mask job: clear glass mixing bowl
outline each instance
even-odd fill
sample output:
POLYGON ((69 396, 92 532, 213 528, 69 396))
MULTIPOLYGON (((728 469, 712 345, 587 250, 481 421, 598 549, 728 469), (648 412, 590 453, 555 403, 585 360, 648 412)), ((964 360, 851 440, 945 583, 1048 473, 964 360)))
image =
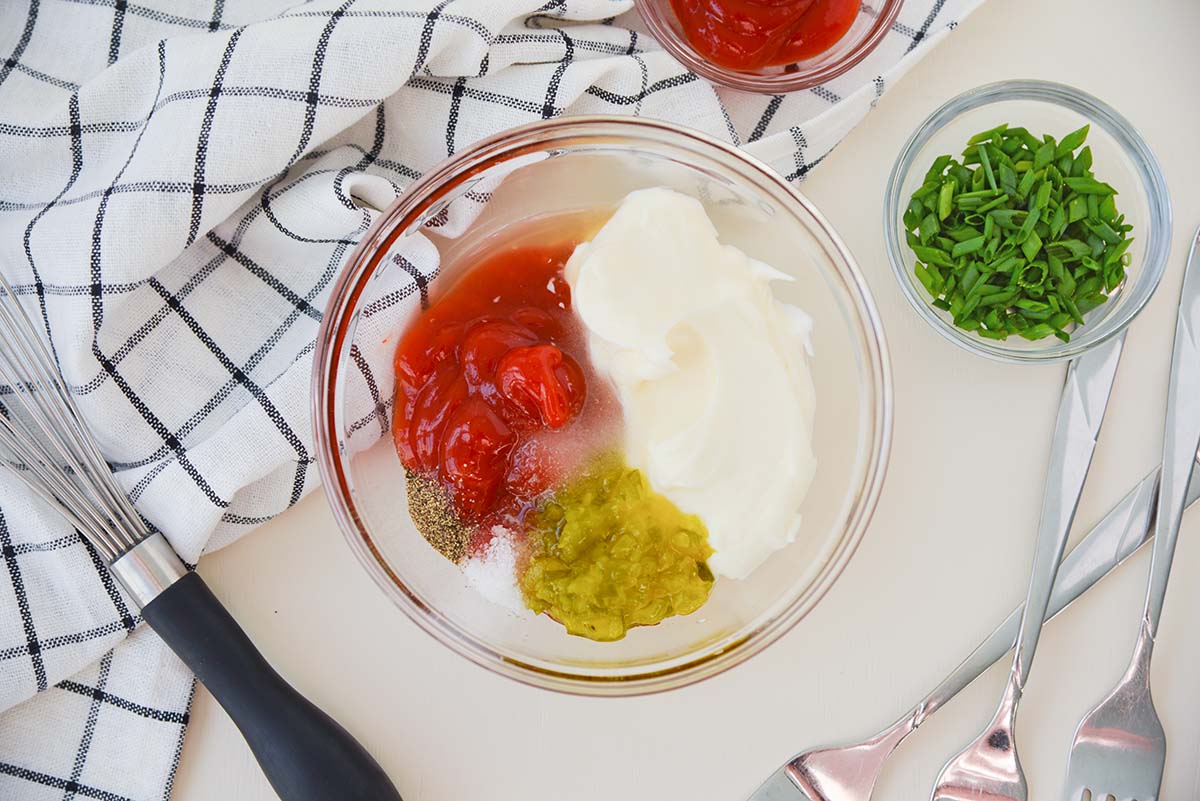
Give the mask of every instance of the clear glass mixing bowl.
POLYGON ((332 295, 315 351, 314 408, 320 467, 326 492, 350 546, 372 578, 409 617, 444 644, 490 670, 539 687, 584 694, 619 695, 671 689, 718 673, 764 649, 812 609, 839 576, 863 536, 881 488, 890 443, 892 396, 887 351, 873 300, 849 251, 814 206, 762 163, 704 135, 663 122, 623 118, 566 118, 517 128, 480 143, 430 171, 382 214, 352 256, 332 295), (662 185, 701 199, 724 240, 794 276, 795 282, 775 284, 778 296, 807 310, 814 318, 812 370, 818 396, 814 447, 820 468, 803 507, 803 534, 744 581, 717 579, 709 602, 694 614, 632 631, 618 643, 598 643, 567 635, 561 626, 545 616, 517 615, 491 603, 467 584, 460 570, 432 549, 414 527, 407 512, 404 471, 390 441, 391 358, 399 335, 421 307, 421 300, 453 281, 457 256, 503 237, 505 230, 546 215, 611 208, 632 190, 662 185))

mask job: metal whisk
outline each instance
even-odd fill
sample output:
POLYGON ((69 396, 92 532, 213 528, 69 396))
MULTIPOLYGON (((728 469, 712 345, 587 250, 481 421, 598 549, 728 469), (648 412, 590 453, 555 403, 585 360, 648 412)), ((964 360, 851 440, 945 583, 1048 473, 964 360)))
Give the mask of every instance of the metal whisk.
POLYGON ((47 347, 7 281, 0 274, 0 460, 36 494, 52 504, 93 545, 141 611, 145 620, 198 676, 239 727, 278 795, 285 801, 401 801, 399 794, 374 759, 337 723, 288 685, 270 666, 197 574, 189 572, 164 537, 148 528, 118 484, 85 423, 47 347))
POLYGON ((0 444, 6 452, 9 467, 34 493, 56 506, 66 519, 91 542, 138 605, 145 606, 163 590, 186 575, 186 569, 162 536, 152 534, 117 484, 55 366, 50 353, 7 281, 0 275, 0 444))

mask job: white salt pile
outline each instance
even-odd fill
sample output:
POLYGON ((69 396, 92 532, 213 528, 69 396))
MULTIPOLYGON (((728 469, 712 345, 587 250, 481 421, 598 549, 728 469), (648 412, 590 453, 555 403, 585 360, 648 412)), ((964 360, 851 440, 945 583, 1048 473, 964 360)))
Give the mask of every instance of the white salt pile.
POLYGON ((469 585, 492 603, 517 613, 529 613, 517 586, 516 569, 517 554, 513 532, 501 526, 495 526, 492 530, 492 539, 483 553, 469 558, 461 566, 469 585))

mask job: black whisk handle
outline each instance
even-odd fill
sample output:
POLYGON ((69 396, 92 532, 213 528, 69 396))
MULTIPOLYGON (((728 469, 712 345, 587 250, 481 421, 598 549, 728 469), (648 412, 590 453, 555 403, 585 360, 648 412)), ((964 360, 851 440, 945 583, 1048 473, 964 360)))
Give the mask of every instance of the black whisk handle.
POLYGON ((145 620, 197 675, 239 728, 273 788, 283 801, 402 801, 398 791, 371 755, 339 724, 296 691, 275 672, 198 574, 192 573, 172 584, 142 610, 145 620))

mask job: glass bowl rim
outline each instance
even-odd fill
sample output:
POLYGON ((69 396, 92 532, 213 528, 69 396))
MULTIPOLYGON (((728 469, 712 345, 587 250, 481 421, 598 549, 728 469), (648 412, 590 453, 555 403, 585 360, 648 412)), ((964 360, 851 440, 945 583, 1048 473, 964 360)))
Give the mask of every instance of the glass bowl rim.
POLYGON ((858 65, 875 50, 891 29, 905 0, 883 0, 884 8, 880 10, 866 36, 849 52, 840 59, 808 71, 770 74, 754 71, 740 71, 720 66, 701 56, 671 28, 654 0, 635 0, 635 7, 653 39, 669 54, 692 72, 709 81, 731 89, 761 94, 781 94, 810 89, 841 76, 858 65))
POLYGON ((836 582, 860 544, 874 514, 884 482, 892 444, 893 394, 890 355, 875 301, 853 255, 823 215, 768 165, 732 146, 693 129, 663 121, 611 115, 591 115, 539 121, 512 128, 473 144, 428 171, 383 211, 353 251, 330 294, 315 346, 311 397, 317 459, 323 490, 345 539, 366 572, 405 615, 436 640, 479 666, 524 684, 569 694, 599 696, 630 696, 660 692, 685 686, 715 675, 746 660, 771 645, 814 608, 836 582), (863 355, 875 405, 869 411, 870 439, 861 481, 836 544, 810 585, 778 613, 716 651, 682 659, 677 665, 619 676, 587 676, 530 664, 496 651, 411 592, 378 549, 351 496, 348 470, 338 446, 338 376, 363 294, 391 243, 451 190, 493 164, 553 145, 553 141, 590 134, 638 140, 655 135, 671 137, 670 145, 707 148, 713 158, 725 157, 784 193, 796 214, 820 231, 841 263, 834 266, 853 308, 866 346, 863 355))
POLYGON ((1153 296, 1165 273, 1171 246, 1173 214, 1165 177, 1154 153, 1132 124, 1111 106, 1088 93, 1066 84, 1042 80, 1022 79, 995 82, 972 88, 946 101, 919 124, 899 151, 886 185, 883 212, 885 246, 892 271, 908 303, 942 338, 967 351, 996 361, 1018 364, 1052 364, 1072 359, 1124 332, 1153 296), (914 169, 916 156, 942 128, 967 112, 995 103, 1013 101, 1037 101, 1061 106, 1099 123, 1129 158, 1147 197, 1149 231, 1142 271, 1130 290, 1136 293, 1105 324, 1105 328, 1091 341, 1060 343, 1048 349, 1019 350, 996 341, 987 340, 960 329, 937 314, 910 277, 898 228, 901 188, 907 175, 914 169))

